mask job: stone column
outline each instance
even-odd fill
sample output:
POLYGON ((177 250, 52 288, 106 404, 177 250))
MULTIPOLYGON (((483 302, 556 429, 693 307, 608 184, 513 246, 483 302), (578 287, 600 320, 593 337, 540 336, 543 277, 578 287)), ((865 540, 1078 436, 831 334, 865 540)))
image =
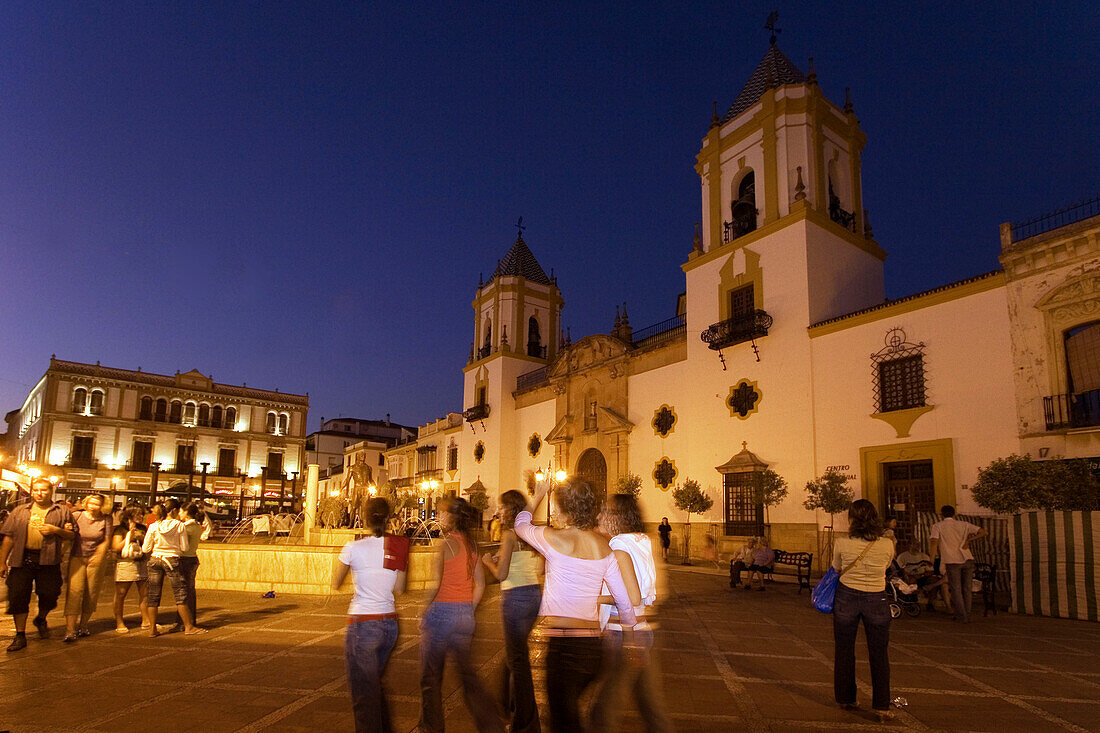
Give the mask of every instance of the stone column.
POLYGON ((311 542, 312 530, 315 522, 318 500, 319 464, 308 464, 307 469, 305 500, 303 509, 304 535, 307 545, 311 542))

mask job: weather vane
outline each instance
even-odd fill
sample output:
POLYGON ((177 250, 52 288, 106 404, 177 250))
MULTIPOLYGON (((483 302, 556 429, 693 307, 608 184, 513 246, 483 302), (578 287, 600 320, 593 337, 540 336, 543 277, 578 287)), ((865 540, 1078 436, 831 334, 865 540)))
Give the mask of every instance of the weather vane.
POLYGON ((515 225, 518 231, 517 232, 518 236, 522 236, 522 232, 524 231, 525 227, 523 224, 523 218, 521 215, 518 219, 515 225))
POLYGON ((777 34, 781 32, 781 29, 775 28, 778 21, 778 11, 771 11, 767 17, 765 25, 765 29, 771 32, 770 42, 772 45, 776 44, 777 38, 777 34))

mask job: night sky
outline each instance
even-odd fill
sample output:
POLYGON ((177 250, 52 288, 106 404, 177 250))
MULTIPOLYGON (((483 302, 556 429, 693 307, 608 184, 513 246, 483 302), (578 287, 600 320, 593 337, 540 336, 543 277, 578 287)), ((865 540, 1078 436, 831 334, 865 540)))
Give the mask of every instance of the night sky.
POLYGON ((766 13, 780 10, 779 46, 804 72, 812 54, 823 92, 840 104, 848 85, 868 143, 863 154, 863 195, 878 242, 887 250, 887 295, 894 298, 996 268, 1002 221, 1018 221, 1100 193, 1100 145, 1097 140, 1100 13, 1094 3, 832 3, 748 2, 531 4, 401 3, 42 3, 4 3, 0 44, 0 412, 18 408, 54 353, 61 358, 170 374, 196 368, 220 381, 311 394, 310 429, 324 416, 391 417, 412 425, 461 408, 461 374, 472 337, 471 301, 481 272, 488 276, 515 239, 515 218, 524 216, 526 240, 544 268, 556 272, 573 338, 611 329, 616 302, 627 301, 635 329, 672 316, 700 206, 694 159, 710 121, 712 99, 724 112, 767 49, 766 13))

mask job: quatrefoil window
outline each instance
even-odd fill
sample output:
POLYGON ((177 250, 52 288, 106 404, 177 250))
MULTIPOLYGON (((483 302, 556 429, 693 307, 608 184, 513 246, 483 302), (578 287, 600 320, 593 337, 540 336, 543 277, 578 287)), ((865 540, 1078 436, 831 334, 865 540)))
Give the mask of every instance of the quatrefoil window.
POLYGON ((677 419, 676 415, 668 405, 662 405, 654 414, 652 422, 655 432, 663 438, 668 436, 672 431, 677 419))
POLYGON ((664 456, 656 465, 652 475, 657 485, 663 490, 667 491, 669 487, 673 484, 678 473, 674 463, 664 456))
POLYGON ((738 384, 732 387, 726 402, 732 416, 736 416, 741 419, 746 419, 752 414, 758 411, 762 395, 756 383, 748 380, 741 380, 738 384))
POLYGON ((536 457, 541 449, 542 442, 540 436, 536 433, 530 437, 527 447, 528 452, 531 457, 536 457))
POLYGON ((475 461, 479 463, 483 460, 485 452, 485 447, 483 442, 478 441, 474 447, 473 454, 475 461))

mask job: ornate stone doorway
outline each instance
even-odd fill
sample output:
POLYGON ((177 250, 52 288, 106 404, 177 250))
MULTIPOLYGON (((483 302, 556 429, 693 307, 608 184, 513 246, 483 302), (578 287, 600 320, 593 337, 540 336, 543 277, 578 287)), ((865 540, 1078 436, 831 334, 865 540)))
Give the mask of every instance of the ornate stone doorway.
POLYGON ((576 475, 593 487, 601 497, 606 497, 607 487, 607 466, 603 455, 598 449, 590 448, 582 454, 577 464, 576 475))

